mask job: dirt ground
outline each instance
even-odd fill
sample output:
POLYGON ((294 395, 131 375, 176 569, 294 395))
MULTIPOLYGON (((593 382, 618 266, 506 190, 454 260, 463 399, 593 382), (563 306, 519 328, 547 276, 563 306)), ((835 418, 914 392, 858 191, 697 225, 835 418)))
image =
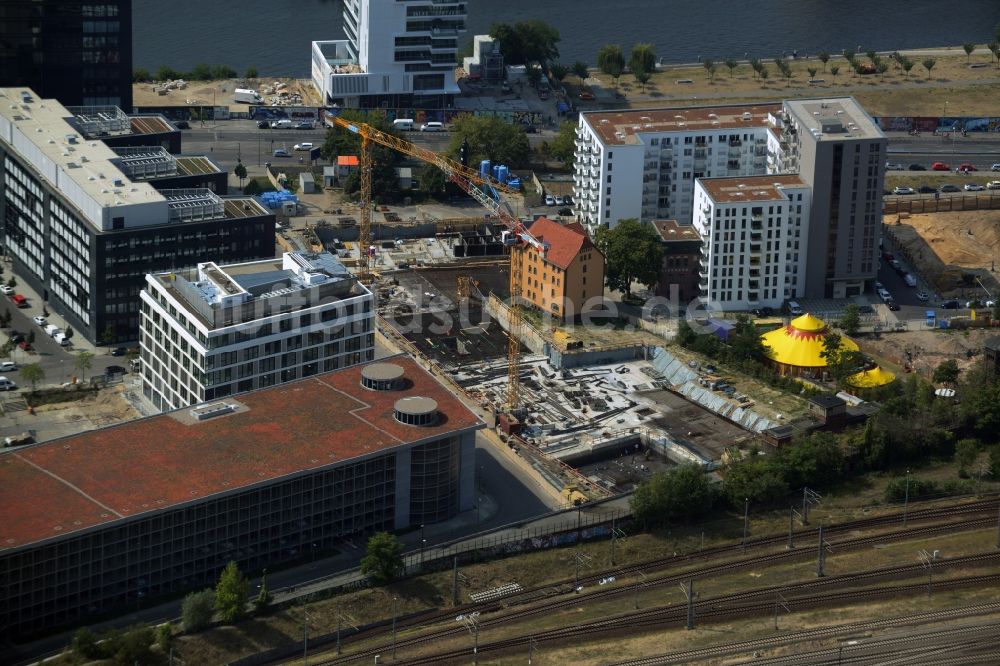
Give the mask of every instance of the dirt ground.
MULTIPOLYGON (((717 62, 714 76, 703 66, 669 68, 656 72, 645 87, 640 87, 629 73, 621 77, 617 87, 626 105, 646 107, 655 102, 683 100, 683 104, 730 103, 794 97, 853 95, 872 115, 903 116, 939 116, 946 107, 948 115, 989 115, 995 112, 995 102, 1000 88, 997 84, 1000 73, 994 65, 982 66, 993 61, 989 52, 981 46, 968 61, 964 55, 939 54, 929 76, 921 63, 928 56, 922 55, 909 56, 915 65, 908 75, 884 57, 890 67, 884 76, 874 75, 858 76, 853 74, 842 56, 832 56, 826 67, 814 58, 785 59, 792 71, 792 78, 786 81, 779 73, 772 58, 761 58, 770 75, 766 81, 757 80, 749 64, 741 64, 731 72, 721 61, 717 62), (840 68, 836 77, 830 73, 831 65, 840 68), (808 68, 817 68, 815 79, 808 72, 808 68)), ((614 81, 604 73, 592 72, 591 76, 605 89, 615 90, 614 81)), ((581 107, 601 107, 601 102, 585 103, 581 107)), ((576 77, 567 77, 567 83, 578 84, 576 77)), ((860 60, 868 62, 863 53, 860 60)))
POLYGON ((962 284, 962 273, 975 272, 990 290, 998 285, 996 275, 992 270, 1000 256, 1000 210, 949 213, 913 214, 897 223, 897 215, 887 215, 884 220, 898 247, 905 249, 904 255, 913 260, 924 277, 938 281, 936 287, 942 296, 964 296, 977 290, 977 284, 962 284))
POLYGON ((169 89, 163 96, 156 92, 162 82, 133 83, 133 102, 135 106, 199 106, 203 105, 226 106, 235 111, 247 111, 248 105, 235 103, 233 96, 233 89, 243 87, 257 90, 268 99, 261 89, 265 86, 274 86, 276 82, 284 83, 290 95, 297 93, 302 96, 302 106, 319 106, 319 100, 310 81, 291 78, 269 78, 250 80, 236 79, 213 81, 187 81, 185 89, 169 89))
POLYGON ((896 366, 904 366, 905 354, 908 350, 912 355, 914 369, 928 376, 941 362, 954 359, 963 370, 976 362, 986 339, 997 334, 994 329, 967 329, 965 330, 937 330, 909 331, 886 334, 877 339, 867 338, 862 341, 862 350, 880 359, 886 359, 896 366))
POLYGON ((135 419, 142 417, 123 395, 126 386, 119 384, 101 390, 95 395, 79 400, 36 406, 34 414, 29 414, 22 402, 6 405, 7 410, 0 418, 0 433, 4 435, 27 431, 33 432, 35 441, 46 441, 135 419))

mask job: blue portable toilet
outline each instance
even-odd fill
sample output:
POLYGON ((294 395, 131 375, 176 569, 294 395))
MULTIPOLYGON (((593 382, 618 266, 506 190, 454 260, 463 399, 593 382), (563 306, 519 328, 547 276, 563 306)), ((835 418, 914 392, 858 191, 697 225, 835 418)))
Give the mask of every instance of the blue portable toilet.
POLYGON ((501 183, 507 183, 508 177, 508 167, 505 165, 500 165, 498 171, 497 180, 501 183))
POLYGON ((489 177, 491 168, 491 164, 490 160, 482 160, 480 164, 480 175, 485 178, 485 177, 489 177))

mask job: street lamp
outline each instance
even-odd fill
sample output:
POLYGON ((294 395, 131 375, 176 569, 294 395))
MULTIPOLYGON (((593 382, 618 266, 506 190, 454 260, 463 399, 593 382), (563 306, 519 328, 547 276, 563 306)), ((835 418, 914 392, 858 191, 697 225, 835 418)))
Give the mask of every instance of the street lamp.
POLYGON ((909 493, 910 477, 910 470, 907 468, 906 475, 905 491, 904 500, 903 528, 905 528, 907 524, 908 502, 909 493))

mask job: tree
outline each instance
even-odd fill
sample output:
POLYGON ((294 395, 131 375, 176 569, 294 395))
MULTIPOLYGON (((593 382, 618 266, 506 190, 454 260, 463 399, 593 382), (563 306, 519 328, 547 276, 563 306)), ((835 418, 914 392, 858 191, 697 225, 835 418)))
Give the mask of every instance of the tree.
POLYGON ((656 57, 655 50, 652 44, 648 43, 638 43, 632 49, 629 60, 629 69, 634 73, 638 71, 642 71, 653 74, 656 70, 656 57))
POLYGON ((575 61, 572 67, 573 74, 579 78, 582 84, 589 76, 589 72, 588 68, 587 63, 580 61, 575 61))
POLYGON ((611 77, 615 82, 617 88, 617 82, 624 70, 625 64, 624 56, 621 47, 615 44, 606 44, 598 50, 597 59, 598 69, 603 73, 611 77))
POLYGON ((203 630, 210 625, 214 615, 215 601, 215 592, 209 588, 201 591, 188 593, 185 597, 182 606, 182 621, 185 632, 194 633, 203 630))
POLYGON ((810 79, 815 79, 818 69, 814 67, 808 67, 807 70, 810 79))
POLYGON ((845 307, 841 318, 839 324, 848 336, 853 336, 857 334, 860 328, 860 311, 858 306, 854 303, 848 303, 845 307))
POLYGON ((132 82, 135 83, 148 82, 151 78, 149 71, 143 68, 134 68, 132 75, 132 82))
POLYGON ((87 627, 82 627, 75 632, 72 640, 71 647, 72 651, 78 656, 90 660, 98 659, 103 657, 103 653, 101 647, 99 646, 97 637, 92 630, 87 627))
POLYGON ((847 349, 843 346, 843 341, 841 335, 834 333, 828 333, 823 339, 823 350, 819 355, 827 361, 827 369, 833 379, 837 384, 841 384, 851 375, 859 371, 863 365, 863 357, 860 352, 847 349))
POLYGON ((234 170, 234 174, 240 181, 240 187, 243 188, 243 183, 247 176, 247 170, 245 166, 240 162, 239 162, 234 170))
POLYGON ((168 653, 173 639, 173 627, 170 622, 166 622, 156 627, 156 644, 163 653, 168 653))
POLYGON ((155 80, 160 81, 176 80, 184 77, 182 73, 167 66, 161 66, 157 71, 155 75, 155 80))
POLYGON ((13 351, 16 346, 13 342, 8 339, 0 347, 0 358, 4 358, 9 359, 13 351))
POLYGON ((922 66, 926 69, 927 73, 927 77, 929 80, 931 71, 936 64, 936 59, 932 58, 927 58, 922 61, 922 66))
POLYGON ((785 499, 790 491, 780 470, 769 459, 753 454, 745 459, 734 463, 726 469, 723 481, 724 493, 733 507, 743 509, 745 500, 748 499, 755 504, 773 506, 785 499))
POLYGON ((93 352, 85 351, 80 351, 76 356, 74 360, 74 368, 79 371, 83 379, 85 380, 86 371, 90 370, 94 356, 93 352))
POLYGON ((888 64, 881 60, 876 63, 876 71, 880 74, 881 80, 885 81, 884 80, 884 75, 888 68, 888 64))
POLYGON ((425 165, 421 171, 420 180, 420 188, 431 196, 436 197, 440 196, 444 193, 448 181, 447 177, 442 170, 433 165, 425 165))
POLYGON ((632 282, 637 281, 651 288, 655 285, 659 278, 663 254, 663 248, 658 236, 652 226, 633 218, 621 220, 612 230, 602 226, 598 230, 595 242, 604 255, 607 263, 606 270, 606 283, 609 288, 625 294, 626 298, 630 296, 632 282))
POLYGON ((232 68, 226 65, 214 65, 211 69, 211 73, 210 78, 216 80, 231 79, 237 77, 237 72, 232 68))
POLYGON ((633 514, 638 520, 647 525, 659 525, 678 522, 687 523, 697 521, 711 509, 714 501, 714 493, 708 476, 700 464, 688 463, 674 468, 666 472, 660 472, 637 487, 630 501, 633 514))
POLYGON ((269 591, 266 580, 266 569, 262 577, 259 591, 254 603, 255 609, 258 614, 264 614, 269 610, 270 606, 273 601, 273 597, 269 591))
POLYGON ((258 72, 257 68, 253 67, 248 67, 245 72, 244 77, 246 79, 258 79, 258 72))
POLYGON ((817 55, 817 59, 823 64, 823 71, 826 72, 827 66, 830 59, 830 53, 823 51, 817 55))
MULTIPOLYGON (((641 70, 634 70, 633 73, 637 83, 640 85, 640 89, 644 91, 646 85, 651 77, 651 73, 645 70, 639 69, 641 70)), ((714 66, 711 72, 714 76, 714 66)))
POLYGON ((554 63, 549 66, 549 73, 556 81, 563 81, 570 71, 568 67, 560 63, 554 63))
POLYGON ((45 379, 45 372, 41 365, 37 362, 23 366, 20 370, 20 375, 22 379, 31 383, 32 388, 32 392, 35 392, 37 383, 45 379))
POLYGON ((975 463, 979 453, 979 444, 978 440, 971 438, 960 439, 956 444, 953 460, 959 467, 959 474, 964 476, 975 463))
POLYGON ((402 543, 393 535, 387 532, 379 532, 370 537, 367 544, 366 554, 361 561, 361 573, 370 576, 375 584, 386 584, 401 576, 404 571, 404 564, 402 555, 403 549, 402 543))
POLYGON ((953 384, 957 382, 959 376, 960 370, 955 359, 950 359, 941 363, 935 368, 932 379, 935 383, 939 384, 946 383, 953 384))
POLYGON ((148 625, 136 624, 123 633, 117 642, 117 649, 114 654, 115 661, 122 666, 129 666, 141 663, 148 663, 151 656, 150 648, 155 639, 153 630, 148 625))
POLYGON ((1000 42, 994 41, 987 44, 987 47, 992 54, 995 60, 998 67, 1000 67, 1000 42))
POLYGON ((763 65, 759 59, 754 58, 750 59, 749 63, 754 73, 754 79, 756 80, 760 72, 763 67, 763 65))
POLYGON ((713 60, 709 59, 705 59, 703 62, 703 66, 710 78, 710 82, 714 82, 714 76, 716 72, 716 66, 713 60))
POLYGON ((235 561, 230 561, 221 574, 215 590, 215 607, 222 621, 226 623, 235 623, 245 615, 249 591, 249 583, 235 561))
POLYGON ((758 75, 762 82, 762 85, 766 85, 766 81, 769 77, 769 73, 766 67, 762 66, 759 70, 758 75))
POLYGON ((531 63, 538 63, 544 65, 555 60, 559 55, 558 44, 560 37, 558 30, 539 20, 520 21, 514 25, 506 24, 493 24, 489 34, 500 42, 500 48, 506 62, 513 65, 527 65, 531 63))
POLYGON ((571 165, 575 157, 576 123, 572 122, 561 123, 557 134, 550 144, 550 152, 552 156, 559 160, 565 165, 571 165))
POLYGON ((18 285, 16 278, 12 275, 7 281, 7 286, 12 287, 10 288, 14 288, 18 285))
MULTIPOLYGON (((393 200, 400 194, 399 181, 394 168, 402 161, 402 155, 393 149, 377 144, 371 144, 369 148, 372 158, 372 197, 384 200, 393 200)), ((360 135, 336 127, 328 130, 321 150, 322 157, 331 162, 339 155, 360 155, 360 135)), ((367 111, 352 109, 344 109, 337 115, 346 120, 365 123, 384 133, 399 136, 382 110, 367 111)), ((349 194, 359 191, 360 179, 354 176, 344 183, 344 191, 349 194)))
POLYGON ((903 70, 906 77, 908 78, 908 75, 915 63, 907 57, 903 56, 899 62, 900 66, 903 70))
POLYGON ((730 77, 733 78, 734 71, 738 66, 738 62, 734 59, 728 58, 724 60, 724 65, 729 69, 730 73, 730 77))
POLYGON ((829 70, 831 75, 835 80, 838 73, 839 73, 840 67, 836 65, 832 65, 829 70))
POLYGON ((463 141, 468 141, 469 149, 469 164, 477 164, 484 159, 490 159, 493 163, 506 165, 516 168, 528 163, 531 151, 527 136, 522 127, 517 126, 495 117, 481 117, 464 113, 453 120, 451 126, 451 136, 448 151, 453 157, 459 155, 463 141))
POLYGON ((878 57, 877 50, 871 49, 865 52, 870 62, 875 63, 878 57))
POLYGON ((962 47, 967 55, 967 65, 970 61, 971 55, 977 46, 973 43, 963 43, 962 47))
POLYGON ((12 319, 12 315, 9 309, 5 309, 0 315, 0 324, 3 328, 9 326, 12 319))
POLYGON ((66 326, 64 333, 65 338, 67 339, 71 339, 75 333, 71 326, 66 326))
POLYGON ((33 345, 35 341, 35 331, 33 330, 29 330, 26 336, 26 340, 29 345, 33 345))
POLYGON ((255 196, 261 194, 264 190, 256 179, 251 179, 243 189, 243 194, 250 196, 255 196))
POLYGON ((799 488, 805 486, 823 488, 828 487, 841 479, 845 469, 845 456, 836 437, 827 432, 818 432, 796 439, 791 445, 781 448, 775 456, 775 464, 780 469, 789 488, 799 488))

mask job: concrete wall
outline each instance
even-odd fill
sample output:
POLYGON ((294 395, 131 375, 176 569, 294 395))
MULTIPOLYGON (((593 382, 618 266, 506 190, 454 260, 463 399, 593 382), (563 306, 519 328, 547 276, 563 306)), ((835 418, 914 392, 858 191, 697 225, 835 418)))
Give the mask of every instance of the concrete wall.
POLYGON ((562 351, 550 343, 545 343, 545 352, 551 365, 557 369, 573 368, 582 366, 623 362, 644 358, 644 345, 633 345, 614 348, 603 348, 595 350, 586 349, 562 351))
MULTIPOLYGON (((522 320, 521 330, 517 332, 518 339, 535 354, 545 354, 546 341, 536 329, 522 320)), ((486 303, 486 312, 506 331, 510 331, 509 317, 508 313, 509 307, 497 298, 491 295, 486 303)))

